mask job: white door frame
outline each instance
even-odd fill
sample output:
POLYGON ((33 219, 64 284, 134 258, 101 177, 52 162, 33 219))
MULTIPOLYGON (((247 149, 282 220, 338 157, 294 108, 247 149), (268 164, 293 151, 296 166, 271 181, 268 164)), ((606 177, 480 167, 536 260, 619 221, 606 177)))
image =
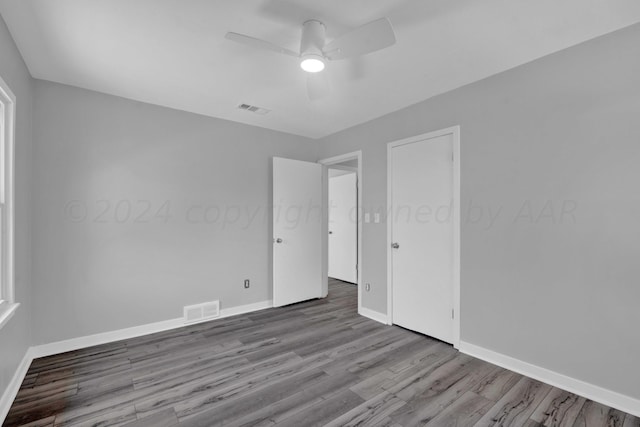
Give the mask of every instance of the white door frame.
MULTIPOLYGON (((362 308, 362 226, 362 181, 362 151, 356 151, 320 160, 317 162, 324 165, 323 179, 324 185, 328 188, 328 177, 327 172, 328 166, 330 166, 352 160, 358 160, 358 166, 356 171, 357 177, 358 201, 358 209, 357 213, 358 225, 357 227, 358 231, 357 248, 358 252, 357 263, 357 277, 358 313, 361 314, 362 308)), ((323 266, 325 280, 328 277, 328 209, 326 210, 327 220, 323 222, 327 228, 324 232, 324 245, 326 249, 323 252, 324 259, 323 266)))
POLYGON ((453 262, 453 307, 454 311, 453 322, 453 346, 458 349, 460 341, 460 319, 461 315, 460 304, 460 203, 460 125, 391 142, 387 144, 387 271, 387 322, 390 326, 393 322, 392 298, 393 298, 392 239, 393 212, 392 199, 392 183, 393 169, 391 159, 393 148, 403 145, 450 134, 453 138, 453 262))

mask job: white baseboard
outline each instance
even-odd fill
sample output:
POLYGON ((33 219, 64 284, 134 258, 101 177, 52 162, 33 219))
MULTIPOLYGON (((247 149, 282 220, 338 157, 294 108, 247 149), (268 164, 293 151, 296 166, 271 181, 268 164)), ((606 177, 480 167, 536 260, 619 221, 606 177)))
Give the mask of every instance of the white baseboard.
POLYGON ((18 392, 24 378, 33 359, 32 351, 30 347, 25 353, 25 354, 12 378, 4 392, 0 398, 0 424, 3 423, 18 392))
MULTIPOLYGON (((38 358, 108 343, 142 336, 196 324, 197 322, 186 324, 183 318, 177 318, 168 320, 128 328, 81 337, 31 347, 33 358, 38 358)), ((214 319, 209 319, 204 321, 214 321, 219 319, 272 307, 272 301, 271 300, 234 307, 220 309, 220 316, 214 319)))
POLYGON ((622 411, 640 417, 640 400, 555 372, 488 349, 462 341, 459 348, 461 352, 548 384, 622 411))
POLYGON ((358 314, 384 324, 386 325, 389 324, 387 315, 364 307, 360 307, 358 314))
POLYGON ((169 320, 152 323, 113 331, 106 332, 54 342, 31 347, 34 358, 39 358, 98 345, 155 333, 186 326, 183 317, 169 320))
POLYGON ((269 300, 256 303, 249 304, 227 308, 222 307, 220 318, 232 316, 261 310, 273 307, 273 303, 272 300, 269 300))
MULTIPOLYGON (((185 324, 183 317, 112 331, 40 345, 30 347, 25 354, 11 381, 0 399, 0 424, 4 421, 33 359, 94 346, 169 330, 192 325, 195 323, 185 324)), ((218 319, 260 310, 272 307, 272 300, 239 306, 220 309, 220 316, 206 321, 214 321, 218 319)))

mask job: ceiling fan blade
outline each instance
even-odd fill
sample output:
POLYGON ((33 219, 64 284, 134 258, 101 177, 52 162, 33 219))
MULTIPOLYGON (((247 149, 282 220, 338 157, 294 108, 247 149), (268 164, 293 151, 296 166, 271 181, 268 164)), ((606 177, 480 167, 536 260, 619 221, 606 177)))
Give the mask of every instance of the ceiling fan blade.
POLYGON ((274 44, 266 41, 245 35, 232 32, 228 32, 225 36, 227 39, 246 45, 256 48, 273 51, 279 53, 288 55, 296 57, 299 57, 299 54, 293 51, 274 44))
POLYGON ((361 26, 343 35, 327 44, 323 49, 324 55, 329 59, 334 60, 345 59, 370 53, 393 45, 396 41, 395 34, 391 25, 387 18, 382 18, 361 26))
POLYGON ((329 84, 326 73, 319 72, 321 73, 307 73, 307 91, 309 99, 313 101, 323 98, 329 94, 330 90, 329 84))

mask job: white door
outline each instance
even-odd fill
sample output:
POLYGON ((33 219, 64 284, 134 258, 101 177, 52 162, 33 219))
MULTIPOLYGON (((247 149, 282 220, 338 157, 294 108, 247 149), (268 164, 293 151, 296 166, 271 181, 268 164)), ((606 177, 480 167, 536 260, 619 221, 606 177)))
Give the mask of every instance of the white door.
POLYGON ((357 283, 357 180, 355 172, 349 173, 329 178, 328 192, 329 208, 329 239, 328 276, 334 278, 353 283, 357 283))
POLYGON ((453 134, 447 134, 440 136, 396 146, 390 149, 392 214, 391 229, 392 243, 392 313, 393 323, 447 342, 453 342, 453 237, 453 134))
POLYGON ((273 165, 273 303, 275 307, 321 297, 322 293, 322 168, 320 164, 274 157, 273 165))

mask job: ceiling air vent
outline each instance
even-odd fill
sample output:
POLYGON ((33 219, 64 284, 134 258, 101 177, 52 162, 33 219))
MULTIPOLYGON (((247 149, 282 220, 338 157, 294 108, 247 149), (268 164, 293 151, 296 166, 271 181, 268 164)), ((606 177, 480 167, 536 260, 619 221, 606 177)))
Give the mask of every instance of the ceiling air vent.
POLYGON ((252 112, 256 114, 263 115, 264 115, 270 112, 271 110, 247 104, 239 104, 238 109, 252 112))

